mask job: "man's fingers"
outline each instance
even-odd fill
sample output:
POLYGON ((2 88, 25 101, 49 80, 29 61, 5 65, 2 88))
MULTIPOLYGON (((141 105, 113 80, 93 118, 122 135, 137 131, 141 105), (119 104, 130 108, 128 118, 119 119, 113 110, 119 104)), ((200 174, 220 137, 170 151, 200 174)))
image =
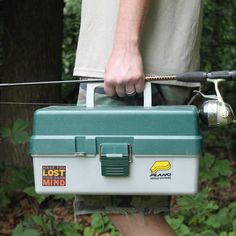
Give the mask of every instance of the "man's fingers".
POLYGON ((145 85, 145 76, 142 77, 142 78, 137 81, 135 85, 135 89, 137 93, 142 93, 144 89, 145 85))
POLYGON ((129 82, 126 86, 126 95, 128 96, 132 96, 136 94, 136 90, 134 84, 130 83, 129 82))
POLYGON ((104 89, 107 96, 112 97, 116 95, 116 91, 114 86, 108 83, 104 82, 104 89))
POLYGON ((124 85, 117 85, 105 82, 104 84, 104 88, 106 95, 110 97, 115 97, 113 96, 118 95, 120 97, 125 97, 126 95, 125 89, 124 85))
POLYGON ((142 93, 144 89, 145 83, 145 78, 143 75, 143 78, 139 79, 134 85, 133 81, 129 83, 125 84, 127 85, 119 84, 109 83, 105 81, 104 87, 105 93, 106 91, 107 96, 114 97, 112 96, 118 95, 119 97, 132 96, 137 93, 142 93))
POLYGON ((117 85, 115 89, 118 96, 121 97, 125 97, 126 95, 126 93, 124 85, 117 85))
POLYGON ((136 94, 137 93, 142 93, 144 89, 145 82, 145 78, 144 74, 140 74, 139 76, 135 75, 132 76, 134 77, 125 78, 121 77, 117 78, 110 78, 109 76, 105 76, 104 87, 107 96, 113 97, 116 95, 120 96, 118 97, 132 96, 136 94))

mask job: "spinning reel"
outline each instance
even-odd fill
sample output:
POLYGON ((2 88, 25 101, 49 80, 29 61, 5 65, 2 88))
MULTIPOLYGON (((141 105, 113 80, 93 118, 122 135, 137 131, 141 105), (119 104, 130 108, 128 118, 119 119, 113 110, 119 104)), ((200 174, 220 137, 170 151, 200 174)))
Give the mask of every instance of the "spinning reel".
MULTIPOLYGON (((219 90, 219 86, 218 86, 220 82, 229 81, 236 81, 236 71, 217 71, 208 73, 198 71, 200 72, 189 72, 176 75, 166 76, 160 76, 164 80, 175 80, 185 82, 209 82, 214 84, 215 91, 216 95, 207 95, 203 94, 200 90, 195 92, 199 94, 203 97, 210 100, 205 101, 200 108, 199 115, 203 122, 207 124, 210 127, 222 126, 231 124, 236 122, 233 111, 230 105, 224 102, 224 101, 219 90)), ((157 77, 149 77, 145 80, 157 80, 157 77)))
POLYGON ((199 115, 203 122, 206 124, 210 127, 223 126, 236 122, 235 120, 234 113, 231 107, 228 103, 225 103, 220 92, 218 87, 219 83, 224 81, 226 80, 221 79, 213 80, 209 79, 208 82, 214 83, 214 84, 216 95, 206 95, 199 91, 193 91, 198 93, 203 97, 210 100, 205 101, 202 105, 199 111, 199 115))

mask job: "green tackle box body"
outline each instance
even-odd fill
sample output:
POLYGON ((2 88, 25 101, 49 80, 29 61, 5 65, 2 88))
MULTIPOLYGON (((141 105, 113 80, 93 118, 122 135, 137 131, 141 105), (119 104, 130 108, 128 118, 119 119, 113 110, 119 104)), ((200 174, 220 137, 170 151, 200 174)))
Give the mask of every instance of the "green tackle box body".
POLYGON ((201 154, 202 138, 199 133, 198 120, 198 112, 195 106, 186 106, 156 106, 147 108, 135 106, 113 107, 99 106, 92 108, 73 106, 53 106, 37 110, 34 115, 33 135, 30 140, 30 152, 33 158, 35 184, 36 192, 48 194, 64 193, 83 194, 150 195, 177 194, 194 194, 198 188, 198 174, 199 158, 201 154))

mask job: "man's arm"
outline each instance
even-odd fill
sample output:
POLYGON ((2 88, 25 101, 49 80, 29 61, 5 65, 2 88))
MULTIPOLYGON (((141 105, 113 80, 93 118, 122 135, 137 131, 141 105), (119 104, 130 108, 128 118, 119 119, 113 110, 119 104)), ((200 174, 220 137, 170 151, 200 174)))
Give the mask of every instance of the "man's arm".
POLYGON ((145 78, 143 68, 143 64, 139 48, 140 38, 141 32, 144 24, 146 13, 147 15, 150 0, 120 0, 119 10, 116 28, 116 33, 113 46, 112 52, 109 59, 106 67, 105 76, 105 91, 108 96, 113 96, 116 94, 121 97, 123 97, 127 94, 135 91, 139 93, 143 91, 145 78))

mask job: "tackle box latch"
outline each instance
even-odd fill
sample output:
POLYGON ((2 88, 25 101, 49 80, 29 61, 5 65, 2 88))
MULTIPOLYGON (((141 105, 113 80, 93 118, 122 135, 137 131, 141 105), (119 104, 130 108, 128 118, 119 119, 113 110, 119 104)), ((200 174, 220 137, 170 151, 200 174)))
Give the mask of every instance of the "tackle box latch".
POLYGON ((126 143, 104 143, 100 144, 100 150, 99 150, 101 165, 101 170, 102 176, 129 176, 130 168, 130 164, 132 161, 132 147, 130 144, 126 143))

